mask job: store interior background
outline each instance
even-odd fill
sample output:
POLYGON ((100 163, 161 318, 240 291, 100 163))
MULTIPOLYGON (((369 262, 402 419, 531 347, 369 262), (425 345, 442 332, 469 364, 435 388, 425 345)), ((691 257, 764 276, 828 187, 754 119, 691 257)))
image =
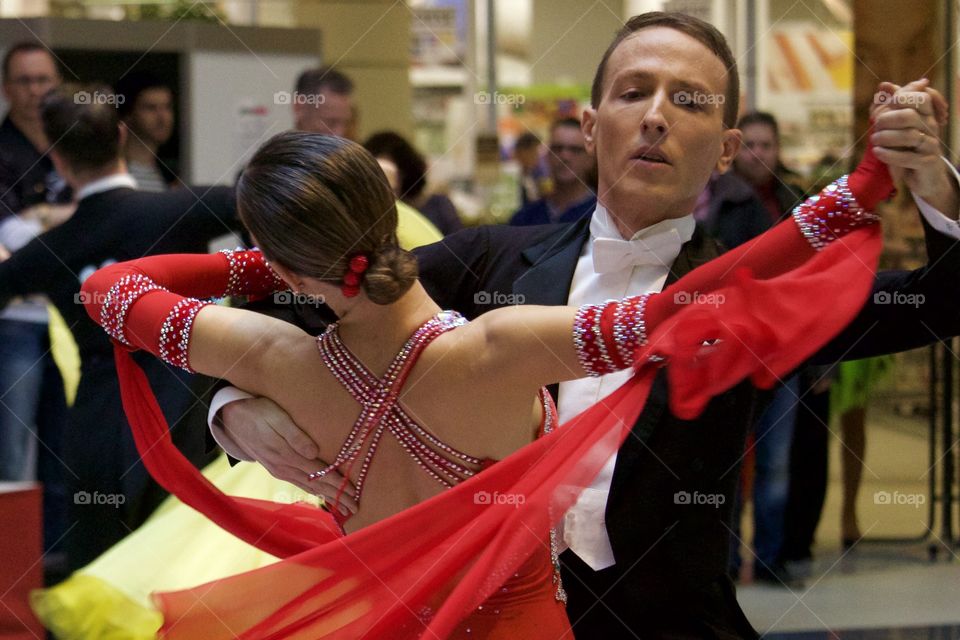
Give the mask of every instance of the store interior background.
MULTIPOLYGON (((359 109, 358 139, 387 128, 407 136, 431 159, 430 184, 450 195, 468 224, 503 222, 517 207, 518 169, 508 160, 513 140, 528 129, 543 137, 552 118, 579 114, 587 102, 596 64, 614 33, 629 16, 651 10, 681 10, 709 20, 727 36, 739 61, 745 108, 772 111, 781 122, 784 163, 806 179, 814 180, 818 171, 843 171, 863 146, 867 110, 880 79, 902 83, 924 75, 954 103, 943 139, 946 156, 957 162, 957 5, 941 0, 300 0, 134 3, 104 1, 0 0, 0 43, 33 35, 49 43, 69 67, 63 75, 110 81, 137 64, 163 70, 178 89, 179 138, 171 149, 190 183, 229 183, 262 136, 291 126, 289 105, 274 102, 275 91, 290 91, 298 71, 320 63, 334 65, 355 79, 359 109)), ((957 440, 943 437, 944 420, 954 421, 957 409, 943 377, 955 362, 956 343, 937 345, 934 366, 928 349, 896 356, 895 369, 870 407, 867 456, 859 507, 862 527, 869 540, 848 554, 840 550, 839 438, 831 441, 831 481, 820 529, 814 573, 803 590, 774 590, 746 585, 739 590, 746 610, 758 629, 782 634, 873 627, 931 627, 960 624, 960 566, 954 530, 960 517, 943 509, 944 471, 956 479, 957 440), (878 504, 876 494, 883 491, 925 494, 925 504, 878 504), (936 422, 931 448, 930 411, 936 422)), ((901 196, 884 212, 887 238, 886 266, 911 269, 923 260, 922 230, 910 203, 901 196)), ((743 533, 749 540, 749 516, 743 533)))

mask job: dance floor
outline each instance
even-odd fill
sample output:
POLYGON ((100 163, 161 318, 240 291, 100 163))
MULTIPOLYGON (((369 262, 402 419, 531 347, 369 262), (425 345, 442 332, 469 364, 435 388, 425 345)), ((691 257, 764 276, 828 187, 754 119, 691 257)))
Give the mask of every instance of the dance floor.
MULTIPOLYGON (((845 553, 839 548, 840 478, 839 444, 835 436, 831 444, 830 477, 826 507, 817 537, 814 562, 790 566, 803 580, 803 586, 791 587, 749 584, 749 574, 738 588, 738 597, 751 622, 765 637, 777 640, 886 640, 943 639, 960 640, 960 546, 944 544, 941 524, 937 521, 926 541, 916 543, 862 542, 845 553), (940 549, 936 561, 930 559, 930 544, 940 549)), ((866 462, 858 507, 861 528, 867 538, 907 537, 923 534, 927 526, 927 504, 917 504, 921 499, 886 500, 883 495, 924 496, 927 501, 929 470, 927 436, 923 421, 898 418, 879 412, 868 423, 866 462)), ((744 537, 749 540, 749 517, 745 521, 744 537)), ((745 559, 753 557, 746 550, 745 559)), ((958 527, 954 519, 954 536, 958 527)))

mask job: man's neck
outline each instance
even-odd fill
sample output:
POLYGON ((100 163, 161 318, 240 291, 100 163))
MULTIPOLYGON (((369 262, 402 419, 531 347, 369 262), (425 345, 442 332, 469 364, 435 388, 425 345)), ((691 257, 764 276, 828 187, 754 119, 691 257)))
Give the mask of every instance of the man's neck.
POLYGON ((18 114, 11 112, 9 115, 11 121, 16 127, 31 143, 38 152, 42 154, 46 152, 49 145, 47 138, 43 130, 42 121, 38 118, 26 118, 22 117, 18 114))
POLYGON ((579 181, 566 184, 560 184, 556 185, 554 191, 546 199, 552 207, 559 212, 563 212, 572 205, 586 198, 590 192, 588 188, 579 181))
POLYGON ((608 199, 603 204, 611 220, 623 239, 630 240, 639 232, 667 219, 677 219, 692 213, 695 202, 685 203, 680 203, 675 206, 662 207, 651 204, 638 203, 627 206, 619 206, 608 199))
POLYGON ((79 173, 74 173, 70 181, 70 185, 74 192, 77 193, 84 189, 86 186, 103 179, 116 175, 121 175, 127 173, 126 163, 122 160, 118 160, 115 164, 111 164, 109 168, 105 168, 97 171, 79 173))
POLYGON ((128 163, 135 163, 150 166, 156 164, 158 145, 150 143, 130 134, 126 148, 126 159, 128 163))

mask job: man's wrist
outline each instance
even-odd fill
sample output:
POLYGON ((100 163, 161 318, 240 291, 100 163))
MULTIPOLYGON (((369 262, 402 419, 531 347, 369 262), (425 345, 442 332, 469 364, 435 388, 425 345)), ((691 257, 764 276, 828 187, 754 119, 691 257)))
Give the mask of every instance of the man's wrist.
POLYGON ((942 163, 939 171, 936 172, 936 177, 931 179, 929 184, 917 185, 921 188, 911 190, 913 195, 920 198, 936 210, 952 220, 957 220, 960 215, 960 175, 953 166, 946 158, 941 156, 942 163))
POLYGON ((239 460, 253 461, 239 445, 226 432, 222 419, 223 409, 229 404, 236 401, 255 397, 231 385, 218 390, 211 400, 208 413, 208 426, 215 441, 227 454, 239 460))

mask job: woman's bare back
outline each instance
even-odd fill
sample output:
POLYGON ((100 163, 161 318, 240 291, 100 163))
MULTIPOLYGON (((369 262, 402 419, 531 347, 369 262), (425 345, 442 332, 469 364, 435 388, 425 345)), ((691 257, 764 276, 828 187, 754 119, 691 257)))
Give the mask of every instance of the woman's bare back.
MULTIPOLYGON (((418 356, 399 395, 399 405, 414 422, 445 445, 476 459, 498 460, 533 440, 543 420, 543 405, 534 388, 502 383, 484 364, 482 349, 477 349, 480 337, 471 325, 462 325, 438 336, 418 356)), ((334 461, 361 415, 362 406, 334 375, 319 353, 317 340, 302 333, 282 346, 287 366, 274 368, 269 386, 274 390, 271 396, 318 444, 320 460, 334 461)), ((359 511, 344 525, 348 532, 367 526, 441 492, 445 486, 423 469, 388 430, 384 431, 366 476, 359 511)), ((374 335, 356 339, 344 338, 342 343, 376 377, 381 380, 405 342, 374 335)), ((355 462, 340 469, 353 484, 357 482, 366 449, 365 445, 355 462)))

